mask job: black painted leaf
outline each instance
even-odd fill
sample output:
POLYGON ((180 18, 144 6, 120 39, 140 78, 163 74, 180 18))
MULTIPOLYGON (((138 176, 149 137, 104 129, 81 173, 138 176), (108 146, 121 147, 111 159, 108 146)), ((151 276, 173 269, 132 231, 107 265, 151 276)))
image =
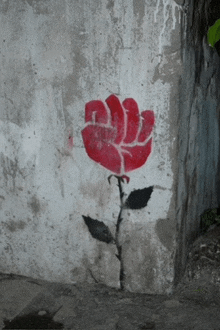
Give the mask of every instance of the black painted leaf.
POLYGON ((126 208, 135 209, 140 209, 146 207, 149 200, 153 191, 153 186, 150 187, 136 190, 131 192, 127 199, 125 203, 126 208))
POLYGON ((89 217, 83 216, 82 216, 87 226, 92 237, 100 241, 102 241, 108 243, 114 242, 114 239, 108 227, 101 221, 95 220, 89 217))

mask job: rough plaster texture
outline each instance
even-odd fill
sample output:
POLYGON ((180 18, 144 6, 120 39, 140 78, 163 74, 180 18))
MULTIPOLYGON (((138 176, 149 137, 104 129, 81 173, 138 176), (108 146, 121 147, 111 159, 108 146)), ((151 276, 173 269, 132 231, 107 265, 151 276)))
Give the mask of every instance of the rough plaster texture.
POLYGON ((84 103, 98 99, 104 100, 111 94, 115 94, 122 100, 130 96, 136 100, 141 111, 149 109, 154 111, 156 117, 153 151, 146 164, 141 168, 129 174, 130 182, 124 188, 126 195, 135 189, 155 186, 146 209, 126 211, 121 228, 120 238, 125 276, 125 290, 154 293, 171 292, 175 274, 175 264, 180 271, 184 266, 184 251, 185 241, 198 227, 197 215, 207 206, 215 205, 215 178, 218 162, 218 127, 216 119, 217 93, 213 64, 215 55, 203 44, 205 56, 204 66, 198 67, 193 47, 187 47, 186 34, 188 13, 183 6, 185 1, 161 0, 106 1, 36 0, 0 1, 1 74, 0 79, 1 106, 0 111, 0 222, 0 249, 1 256, 0 271, 69 283, 88 281, 102 282, 119 288, 119 272, 120 266, 115 245, 102 243, 92 238, 83 220, 82 215, 101 220, 114 232, 119 209, 118 182, 113 178, 110 186, 106 178, 112 173, 91 160, 86 154, 80 131, 84 128, 84 103), (185 50, 181 49, 183 40, 185 50), (205 79, 208 73, 209 82, 205 79))
POLYGON ((210 208, 218 207, 220 198, 219 189, 219 131, 220 65, 219 57, 216 51, 209 47, 206 38, 207 28, 213 24, 213 17, 205 21, 201 9, 205 9, 210 12, 215 9, 211 7, 207 7, 207 1, 196 1, 187 1, 184 19, 185 23, 182 26, 182 51, 183 73, 180 82, 179 113, 178 125, 179 127, 178 150, 179 150, 178 157, 179 162, 178 169, 178 183, 176 193, 176 201, 177 211, 176 215, 177 225, 177 246, 175 276, 175 282, 177 283, 184 271, 187 254, 192 242, 198 235, 200 216, 203 211, 210 208), (200 31, 204 32, 203 37, 200 31))

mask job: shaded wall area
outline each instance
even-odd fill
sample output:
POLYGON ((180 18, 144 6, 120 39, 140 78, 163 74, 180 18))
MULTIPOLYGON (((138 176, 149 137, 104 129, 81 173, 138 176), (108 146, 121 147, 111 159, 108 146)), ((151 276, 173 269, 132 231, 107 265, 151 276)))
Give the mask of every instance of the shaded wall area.
POLYGON ((183 274, 187 256, 190 246, 194 240, 199 235, 200 223, 200 216, 205 209, 218 207, 220 199, 219 178, 219 132, 220 76, 220 60, 216 50, 208 46, 207 37, 208 28, 220 17, 220 9, 217 1, 197 0, 194 1, 186 1, 184 7, 184 18, 182 22, 182 58, 184 67, 182 76, 180 81, 179 118, 180 124, 179 151, 179 170, 178 172, 179 180, 177 188, 177 219, 178 245, 176 257, 175 282, 176 284, 183 274))

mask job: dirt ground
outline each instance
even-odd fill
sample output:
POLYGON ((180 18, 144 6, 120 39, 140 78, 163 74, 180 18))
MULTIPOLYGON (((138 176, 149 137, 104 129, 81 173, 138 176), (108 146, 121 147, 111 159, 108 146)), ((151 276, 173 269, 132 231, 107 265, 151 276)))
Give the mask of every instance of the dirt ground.
POLYGON ((67 285, 34 280, 29 278, 5 275, 1 278, 0 283, 3 287, 8 287, 13 288, 13 282, 21 288, 29 285, 28 292, 33 288, 37 288, 36 294, 32 297, 23 309, 13 317, 9 317, 12 307, 0 299, 0 312, 4 314, 4 324, 2 329, 58 329, 101 330, 134 330, 138 329, 185 330, 220 330, 220 291, 218 286, 207 282, 207 279, 201 279, 193 282, 180 284, 172 295, 153 295, 124 292, 98 284, 67 285))
POLYGON ((136 330, 140 329, 173 330, 220 330, 220 227, 215 227, 204 235, 199 237, 193 244, 189 254, 185 275, 182 280, 171 295, 155 295, 131 293, 107 287, 101 284, 68 284, 52 283, 15 275, 0 274, 0 329, 63 329, 86 330, 136 330))

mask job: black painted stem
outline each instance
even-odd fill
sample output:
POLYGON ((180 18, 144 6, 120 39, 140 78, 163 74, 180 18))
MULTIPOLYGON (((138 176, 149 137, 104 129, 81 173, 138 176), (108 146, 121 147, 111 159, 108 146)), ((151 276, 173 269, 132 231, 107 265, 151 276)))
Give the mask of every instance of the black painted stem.
POLYGON ((124 287, 124 270, 122 256, 122 247, 119 242, 119 236, 120 226, 123 219, 122 217, 122 213, 124 206, 123 199, 124 195, 121 182, 123 180, 119 177, 117 177, 118 181, 119 192, 120 196, 120 210, 117 221, 116 226, 115 241, 118 252, 118 256, 117 256, 120 262, 120 286, 123 291, 124 287))

